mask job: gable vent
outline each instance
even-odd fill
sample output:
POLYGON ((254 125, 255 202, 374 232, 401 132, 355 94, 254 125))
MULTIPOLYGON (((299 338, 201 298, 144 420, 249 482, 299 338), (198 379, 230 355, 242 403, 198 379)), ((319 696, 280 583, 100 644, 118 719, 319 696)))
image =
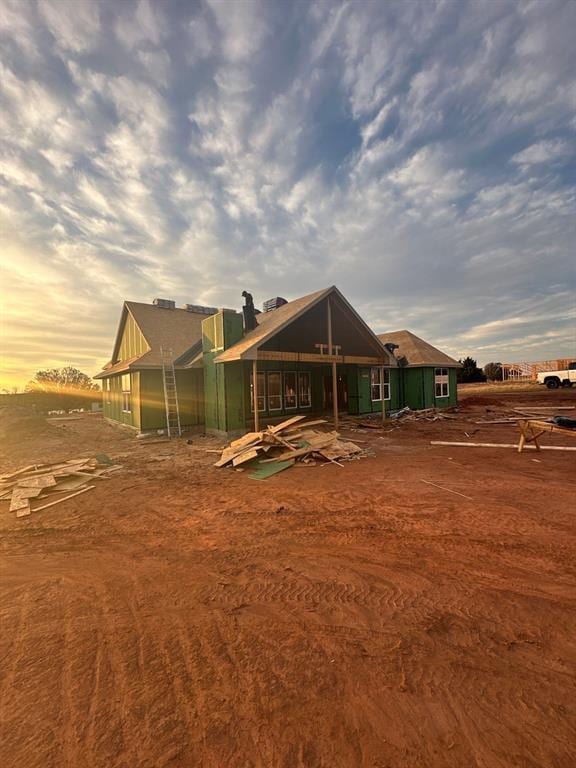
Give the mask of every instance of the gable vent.
POLYGON ((154 305, 160 308, 169 309, 175 309, 175 301, 161 298, 156 298, 152 301, 154 305))

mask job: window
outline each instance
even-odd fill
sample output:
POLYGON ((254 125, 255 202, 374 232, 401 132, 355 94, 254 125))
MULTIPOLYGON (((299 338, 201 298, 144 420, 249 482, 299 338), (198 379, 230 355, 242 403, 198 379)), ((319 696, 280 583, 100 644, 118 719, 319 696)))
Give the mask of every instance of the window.
POLYGON ((371 368, 371 398, 372 402, 380 402, 382 399, 382 384, 384 389, 384 400, 390 400, 390 374, 389 369, 384 369, 384 378, 383 383, 381 380, 381 373, 382 369, 378 367, 371 368))
POLYGON ((300 408, 311 407, 311 374, 308 372, 299 372, 298 377, 298 390, 299 404, 300 408))
POLYGON ((449 371, 445 368, 435 368, 435 396, 438 398, 449 396, 449 371))
POLYGON ((269 411, 282 410, 282 378, 280 372, 268 372, 267 377, 267 386, 268 408, 269 411))
POLYGON ((295 372, 285 372, 283 376, 284 382, 284 402, 286 410, 295 409, 297 408, 297 377, 295 372))
MULTIPOLYGON (((265 377, 264 373, 258 373, 257 376, 258 398, 258 411, 263 413, 266 409, 265 402, 265 377)), ((251 412, 254 413, 254 402, 253 379, 252 373, 250 376, 250 402, 251 412)))
POLYGON ((130 374, 125 374, 121 376, 122 396, 122 411, 127 413, 131 413, 131 378, 130 374))

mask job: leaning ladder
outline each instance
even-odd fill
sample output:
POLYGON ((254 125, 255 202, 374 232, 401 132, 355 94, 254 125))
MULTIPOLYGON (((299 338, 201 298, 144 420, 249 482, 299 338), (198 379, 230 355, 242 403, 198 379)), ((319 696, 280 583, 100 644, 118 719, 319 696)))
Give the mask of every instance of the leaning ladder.
POLYGON ((181 429, 176 381, 175 371, 173 363, 172 349, 161 348, 164 393, 165 401, 166 421, 168 437, 181 436, 181 429))

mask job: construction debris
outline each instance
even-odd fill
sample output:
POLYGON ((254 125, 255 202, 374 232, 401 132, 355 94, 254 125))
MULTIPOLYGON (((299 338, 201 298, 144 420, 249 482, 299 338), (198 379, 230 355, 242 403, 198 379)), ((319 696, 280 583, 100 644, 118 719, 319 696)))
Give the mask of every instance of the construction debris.
POLYGON ((340 462, 354 460, 371 454, 351 441, 340 439, 340 434, 335 431, 324 432, 310 427, 327 423, 322 419, 304 422, 306 415, 293 417, 279 424, 258 432, 251 432, 232 442, 223 450, 220 458, 213 466, 220 467, 231 465, 239 471, 246 469, 254 470, 247 475, 253 479, 265 479, 298 463, 306 464, 333 463, 341 466, 340 462))
POLYGON ((380 413, 376 413, 361 420, 345 417, 341 420, 340 425, 355 432, 366 429, 381 430, 387 432, 398 429, 406 422, 419 421, 423 421, 434 422, 440 420, 451 420, 459 417, 452 414, 459 409, 455 406, 448 408, 430 408, 419 410, 413 410, 408 406, 398 410, 392 410, 386 414, 386 420, 383 424, 382 418, 380 413))
POLYGON ((0 500, 10 502, 9 511, 16 512, 16 517, 25 517, 32 513, 58 504, 96 487, 95 485, 89 485, 89 481, 109 479, 111 473, 120 469, 120 465, 114 465, 112 460, 104 454, 98 454, 96 458, 84 459, 74 459, 58 463, 30 465, 11 473, 0 475, 0 500), (43 499, 54 499, 45 504, 37 505, 33 507, 32 503, 43 499), (69 493, 62 498, 61 493, 69 493))

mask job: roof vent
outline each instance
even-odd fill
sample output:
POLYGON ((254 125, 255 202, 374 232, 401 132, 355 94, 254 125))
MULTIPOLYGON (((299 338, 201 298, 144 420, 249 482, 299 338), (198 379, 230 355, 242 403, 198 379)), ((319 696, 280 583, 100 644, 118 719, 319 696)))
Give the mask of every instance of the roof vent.
POLYGON ((205 306, 201 305, 189 304, 185 304, 184 309, 189 312, 199 314, 212 315, 217 313, 218 309, 214 307, 205 306))
POLYGON ((263 311, 266 312, 272 311, 288 303, 287 300, 281 297, 276 297, 268 300, 263 303, 263 311))
POLYGON ((153 299, 153 304, 158 307, 166 309, 175 309, 175 301, 166 299, 158 298, 153 299))

